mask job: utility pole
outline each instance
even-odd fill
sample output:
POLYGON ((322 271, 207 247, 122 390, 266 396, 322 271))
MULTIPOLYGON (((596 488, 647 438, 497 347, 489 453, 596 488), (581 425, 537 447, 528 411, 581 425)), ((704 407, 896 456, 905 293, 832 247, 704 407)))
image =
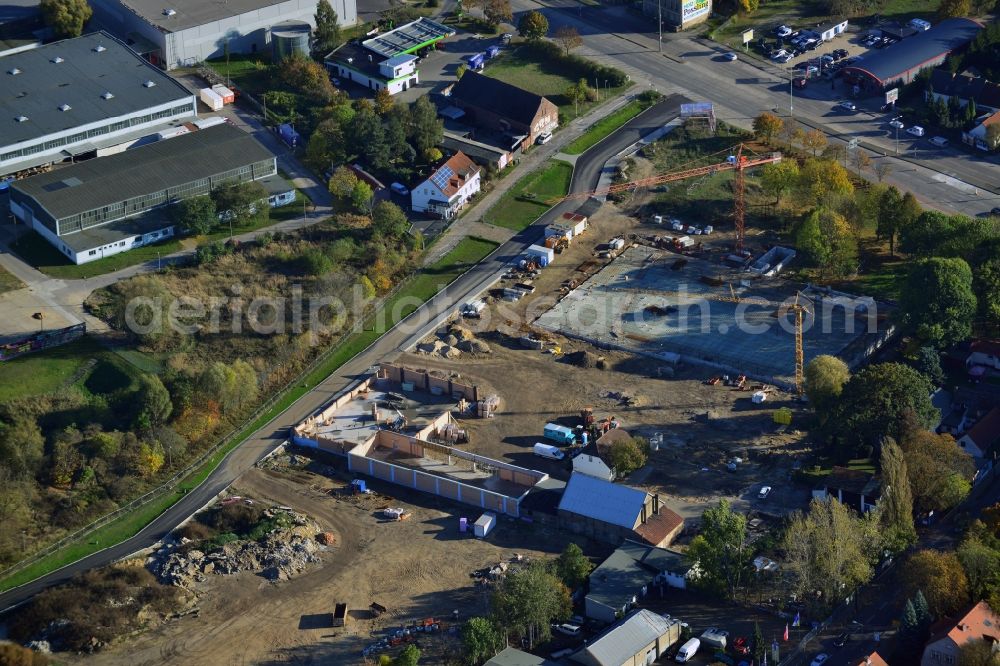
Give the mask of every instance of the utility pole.
POLYGON ((794 70, 790 68, 789 70, 790 74, 789 85, 790 107, 790 117, 794 116, 793 90, 794 74, 794 70))
POLYGON ((660 53, 662 53, 662 0, 657 0, 658 4, 658 48, 660 53))

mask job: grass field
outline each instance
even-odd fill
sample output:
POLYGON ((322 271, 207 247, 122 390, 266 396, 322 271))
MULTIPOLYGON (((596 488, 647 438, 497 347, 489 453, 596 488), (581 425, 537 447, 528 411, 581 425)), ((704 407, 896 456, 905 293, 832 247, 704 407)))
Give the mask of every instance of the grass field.
MULTIPOLYGON (((796 0, 772 0, 761 3, 757 11, 750 16, 734 16, 721 27, 710 32, 711 38, 732 48, 742 48, 742 32, 750 27, 755 29, 754 39, 763 36, 773 39, 771 30, 779 24, 786 23, 794 28, 808 27, 825 21, 830 18, 823 10, 821 3, 796 0)), ((934 17, 940 2, 936 0, 886 0, 878 13, 883 19, 906 20, 915 17, 930 19, 934 17)), ((850 22, 865 25, 870 22, 866 17, 856 20, 850 22)))
POLYGON ((553 205, 545 202, 549 199, 562 196, 568 193, 574 166, 560 160, 551 160, 545 168, 525 175, 507 191, 495 205, 484 215, 483 220, 491 224, 518 231, 523 230, 553 205))
MULTIPOLYGON (((428 300, 440 289, 490 254, 499 246, 493 242, 473 237, 464 239, 442 258, 410 279, 383 308, 390 316, 379 318, 373 314, 358 333, 350 336, 331 354, 301 381, 293 382, 294 387, 283 393, 273 406, 238 433, 229 444, 221 449, 201 467, 181 482, 177 489, 94 532, 85 540, 70 545, 0 582, 0 591, 11 589, 133 536, 182 497, 187 492, 201 484, 220 463, 228 453, 346 362, 362 351, 413 310, 416 306, 395 307, 405 299, 428 300)), ((7 385, 0 374, 0 390, 7 385)))
POLYGON ((563 148, 562 152, 572 155, 581 154, 598 143, 637 116, 650 105, 635 100, 595 123, 585 133, 563 148))
POLYGON ((0 267, 0 293, 17 290, 23 288, 25 285, 17 278, 9 272, 0 267))
MULTIPOLYGON (((585 102, 575 105, 565 95, 566 90, 578 81, 562 63, 556 61, 548 62, 540 62, 532 57, 525 48, 510 50, 489 63, 485 70, 484 74, 546 97, 559 107, 563 124, 618 96, 633 84, 605 89, 601 81, 600 100, 591 102, 585 102)), ((592 88, 596 86, 595 81, 587 81, 592 88)))

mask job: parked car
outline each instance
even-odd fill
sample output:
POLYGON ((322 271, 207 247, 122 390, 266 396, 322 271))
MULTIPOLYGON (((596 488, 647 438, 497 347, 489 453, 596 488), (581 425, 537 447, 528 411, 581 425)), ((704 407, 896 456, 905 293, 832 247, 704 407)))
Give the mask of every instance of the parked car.
POLYGON ((925 135, 925 131, 923 127, 915 125, 907 129, 907 133, 917 137, 921 137, 925 135))
POLYGON ((852 102, 848 100, 840 101, 835 107, 843 110, 852 112, 857 110, 856 105, 852 102))
POLYGON ((565 635, 573 637, 579 636, 583 630, 579 625, 568 623, 563 623, 554 627, 556 631, 565 635))
POLYGON ((764 485, 761 489, 758 494, 758 499, 766 499, 772 491, 772 487, 764 485))
POLYGON ((905 128, 905 124, 897 118, 893 119, 888 123, 890 127, 892 127, 898 130, 901 130, 905 128))
POLYGON ((771 59, 777 61, 784 57, 788 55, 788 52, 783 49, 781 49, 771 54, 771 59))
POLYGON ((823 666, 830 657, 825 653, 819 653, 814 658, 809 666, 823 666))
POLYGON ((995 207, 991 209, 990 214, 991 215, 996 216, 1000 216, 1000 207, 995 207))
POLYGON ((538 136, 536 141, 538 145, 544 144, 551 140, 552 136, 552 132, 545 132, 538 136))
POLYGON ((943 147, 947 146, 949 142, 947 138, 936 136, 929 139, 930 143, 938 147, 943 147))
POLYGON ((783 64, 787 63, 796 56, 792 53, 786 53, 786 54, 778 59, 778 63, 779 62, 783 64))
POLYGON ((724 58, 728 61, 732 62, 738 60, 738 56, 735 52, 730 52, 726 54, 725 53, 724 58))
POLYGON ((774 29, 774 34, 780 38, 784 38, 789 36, 793 33, 792 29, 785 25, 781 25, 774 29))
POLYGON ((395 193, 401 196, 405 196, 409 195, 409 191, 407 187, 402 184, 398 182, 394 182, 390 185, 390 189, 395 193))

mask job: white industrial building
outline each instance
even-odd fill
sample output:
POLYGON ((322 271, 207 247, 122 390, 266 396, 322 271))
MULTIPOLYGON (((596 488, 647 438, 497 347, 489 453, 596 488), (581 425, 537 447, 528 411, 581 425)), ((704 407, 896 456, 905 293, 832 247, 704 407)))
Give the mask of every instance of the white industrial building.
MULTIPOLYGON (((104 25, 119 35, 150 61, 165 69, 191 65, 204 60, 224 56, 227 42, 231 53, 256 53, 268 50, 272 38, 271 29, 289 21, 302 21, 315 28, 316 0, 90 0, 95 16, 104 25)), ((357 0, 330 0, 341 25, 348 26, 357 23, 357 0)))
POLYGON ((94 156, 181 119, 192 120, 197 117, 196 97, 180 84, 153 67, 108 33, 99 32, 75 38, 59 41, 0 58, 0 75, 5 95, 0 95, 0 175, 87 156, 94 156))

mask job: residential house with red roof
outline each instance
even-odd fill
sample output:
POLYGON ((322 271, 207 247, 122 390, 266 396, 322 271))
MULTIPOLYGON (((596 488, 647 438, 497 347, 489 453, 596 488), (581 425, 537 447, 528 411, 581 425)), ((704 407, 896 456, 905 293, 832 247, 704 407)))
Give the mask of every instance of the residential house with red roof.
POLYGON ((887 662, 881 657, 877 651, 874 651, 870 654, 863 657, 856 662, 850 662, 855 666, 888 666, 887 662))
POLYGON ((449 219, 453 219, 472 197, 480 191, 480 168, 467 156, 459 150, 434 171, 428 179, 411 189, 411 204, 413 212, 423 212, 449 219))
POLYGON ((975 458, 980 459, 984 458, 989 450, 1000 440, 1000 408, 994 407, 968 430, 958 441, 959 446, 975 458))
POLYGON ((991 126, 1000 123, 1000 110, 977 118, 977 125, 970 130, 962 132, 962 141, 968 145, 973 146, 984 151, 990 151, 996 149, 1000 143, 1000 135, 991 135, 988 131, 991 126))
POLYGON ((970 642, 982 640, 988 641, 997 649, 1000 638, 1000 618, 985 601, 980 601, 957 620, 942 620, 931 627, 931 636, 924 649, 921 666, 960 666, 958 657, 960 649, 970 642))

